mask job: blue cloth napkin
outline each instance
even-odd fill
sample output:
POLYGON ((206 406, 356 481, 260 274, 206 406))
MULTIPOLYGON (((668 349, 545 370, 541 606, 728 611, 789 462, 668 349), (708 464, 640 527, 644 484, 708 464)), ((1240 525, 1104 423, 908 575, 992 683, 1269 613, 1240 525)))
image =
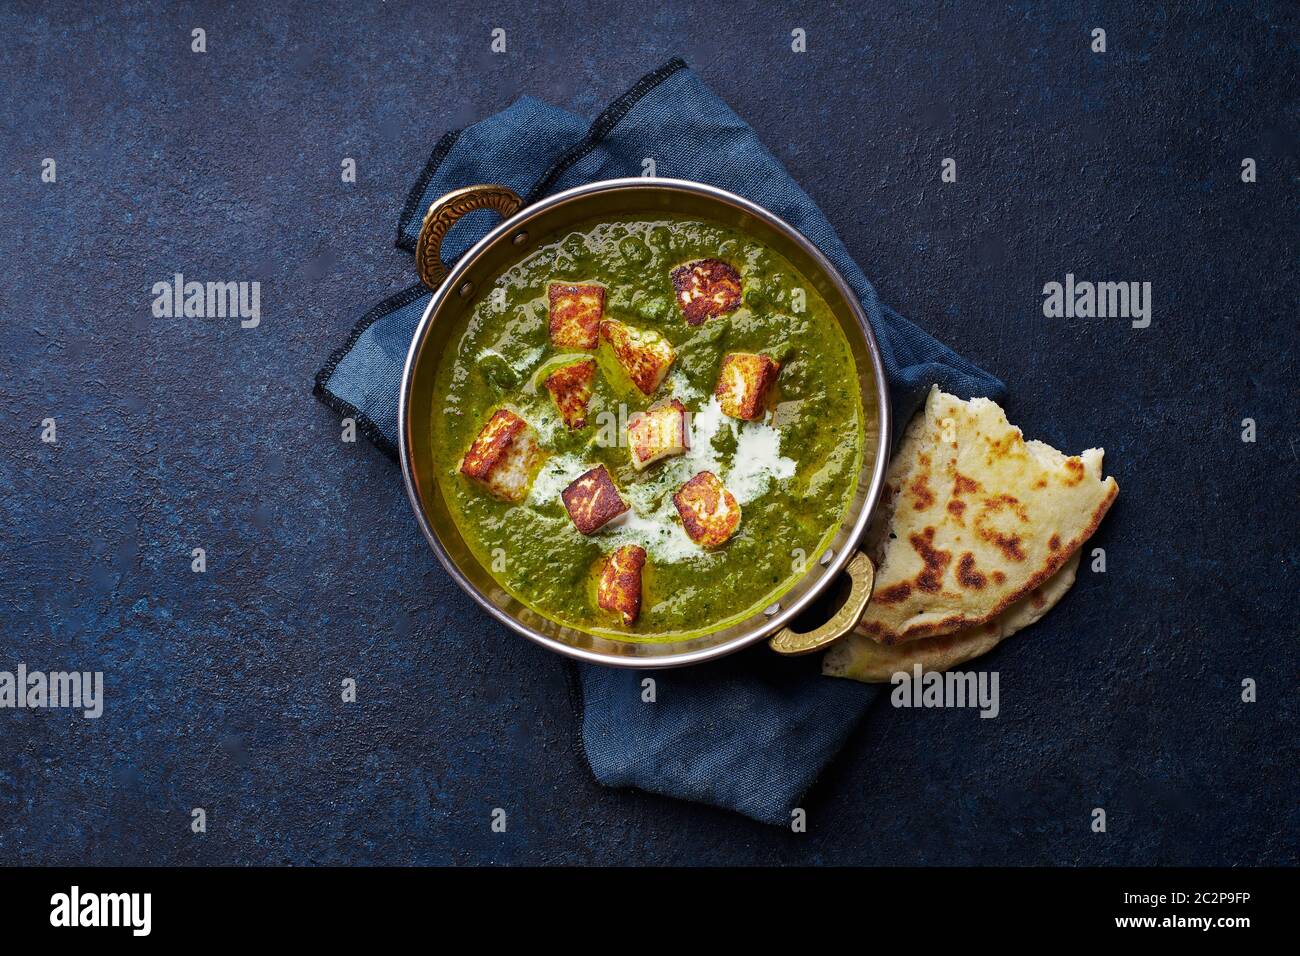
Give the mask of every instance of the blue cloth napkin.
MULTIPOLYGON (((509 185, 529 201, 589 181, 641 174, 643 159, 653 157, 658 175, 708 182, 751 199, 791 223, 826 254, 859 296, 881 346, 899 432, 933 383, 961 396, 1001 396, 1003 384, 883 305, 825 217, 742 120, 677 58, 641 79, 592 122, 526 96, 495 116, 443 136, 410 194, 398 223, 397 246, 413 252, 424 211, 445 191, 477 182, 509 185)), ((626 786, 727 808, 769 824, 788 824, 799 800, 841 746, 878 692, 878 686, 820 677, 818 658, 784 659, 760 647, 702 667, 649 673, 573 664, 583 747, 596 780, 607 787, 626 786), (653 703, 643 700, 646 677, 654 679, 653 703)), ((396 458, 398 390, 407 349, 431 293, 417 283, 367 312, 317 376, 315 394, 331 408, 357 419, 359 430, 389 455, 396 458)), ((450 265, 496 222, 495 213, 472 213, 454 227, 442 247, 450 265)))

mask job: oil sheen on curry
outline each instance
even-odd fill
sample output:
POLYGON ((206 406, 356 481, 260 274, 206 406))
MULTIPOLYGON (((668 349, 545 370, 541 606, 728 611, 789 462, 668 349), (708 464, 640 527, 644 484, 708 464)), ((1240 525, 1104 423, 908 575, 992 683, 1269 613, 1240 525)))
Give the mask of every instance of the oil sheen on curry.
POLYGON ((781 597, 828 546, 852 499, 863 454, 863 417, 853 358, 843 333, 825 302, 786 259, 752 237, 709 221, 605 221, 546 244, 502 274, 475 304, 439 364, 436 387, 442 408, 432 425, 438 479, 460 532, 484 567, 516 598, 559 624, 635 642, 680 640, 742 621, 781 597))

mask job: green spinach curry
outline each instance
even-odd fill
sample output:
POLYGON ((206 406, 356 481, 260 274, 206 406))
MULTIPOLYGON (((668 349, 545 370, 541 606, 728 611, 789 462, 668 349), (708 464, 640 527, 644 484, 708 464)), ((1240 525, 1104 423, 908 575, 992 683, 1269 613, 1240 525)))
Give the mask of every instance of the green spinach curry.
POLYGON ((854 363, 846 338, 827 305, 789 261, 754 238, 716 223, 681 218, 603 221, 540 247, 504 273, 473 307, 439 364, 436 388, 442 407, 432 424, 438 480, 460 531, 480 562, 517 599, 562 625, 630 641, 675 641, 739 622, 778 599, 828 546, 854 494, 863 452, 863 417, 854 363))

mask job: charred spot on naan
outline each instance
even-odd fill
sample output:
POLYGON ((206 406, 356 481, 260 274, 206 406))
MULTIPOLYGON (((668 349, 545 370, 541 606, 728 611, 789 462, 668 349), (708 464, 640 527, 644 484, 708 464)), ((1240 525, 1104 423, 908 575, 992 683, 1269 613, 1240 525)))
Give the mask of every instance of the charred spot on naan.
POLYGON ((938 593, 942 588, 943 579, 952 556, 951 552, 934 548, 935 527, 926 527, 921 534, 911 534, 908 541, 921 557, 923 568, 913 581, 918 590, 931 594, 938 593))
POLYGON ((973 523, 976 534, 983 540, 995 545, 1009 561, 1023 562, 1027 557, 1021 535, 1016 533, 1014 528, 1007 528, 1004 516, 1009 516, 1026 525, 1029 521, 1028 514, 1023 504, 1014 496, 1005 493, 989 497, 983 501, 973 523))
POLYGON ((1029 457, 1022 432, 1017 428, 1012 427, 997 437, 987 434, 981 436, 987 448, 984 464, 988 467, 992 467, 998 464, 1013 461, 1028 461, 1029 457))
POLYGON ((912 592, 912 586, 907 580, 873 593, 871 600, 881 604, 895 604, 908 598, 912 592))
POLYGON ((915 477, 909 487, 913 497, 913 508, 918 511, 928 510, 936 501, 935 495, 928 485, 928 473, 922 472, 915 477))
POLYGON ((987 577, 976 569, 974 555, 970 552, 965 552, 959 559, 956 574, 957 581, 964 587, 977 590, 983 588, 987 582, 987 577))
POLYGON ((688 324, 693 326, 701 324, 710 318, 732 312, 739 306, 742 296, 741 278, 736 269, 727 263, 713 258, 706 258, 685 264, 673 270, 671 276, 677 302, 688 324))

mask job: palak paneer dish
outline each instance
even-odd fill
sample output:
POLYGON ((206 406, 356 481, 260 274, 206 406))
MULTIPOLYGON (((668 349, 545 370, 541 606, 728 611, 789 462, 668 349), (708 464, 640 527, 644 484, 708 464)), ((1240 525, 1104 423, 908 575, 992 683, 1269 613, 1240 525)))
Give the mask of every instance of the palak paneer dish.
POLYGON ((591 633, 632 641, 678 641, 742 621, 778 600, 816 561, 838 530, 855 491, 863 455, 863 414, 855 366, 848 342, 825 301, 786 258, 749 235, 713 222, 682 218, 614 219, 576 230, 534 250, 485 289, 439 361, 436 387, 441 403, 432 425, 438 479, 458 529, 480 562, 511 595, 553 621, 591 633))

